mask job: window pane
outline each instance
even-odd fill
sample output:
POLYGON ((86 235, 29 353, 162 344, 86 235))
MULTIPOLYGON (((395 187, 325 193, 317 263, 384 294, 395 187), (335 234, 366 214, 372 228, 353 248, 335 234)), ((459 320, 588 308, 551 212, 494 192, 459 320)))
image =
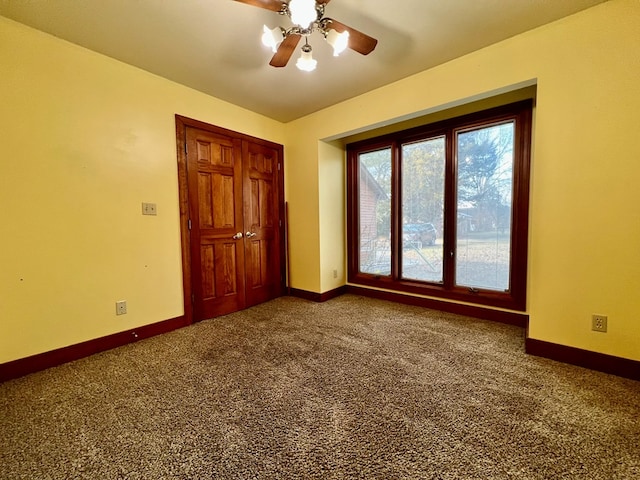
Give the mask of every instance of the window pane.
POLYGON ((361 272, 382 275, 391 275, 391 148, 359 154, 359 249, 360 253, 359 266, 361 272))
POLYGON ((510 283, 511 221, 513 181, 513 156, 514 122, 501 124, 457 134, 457 200, 456 285, 503 291, 508 291, 510 283))
POLYGON ((445 137, 439 137, 424 141, 402 145, 402 253, 402 276, 406 279, 413 279, 441 283, 443 279, 443 244, 442 237, 444 197, 445 137))

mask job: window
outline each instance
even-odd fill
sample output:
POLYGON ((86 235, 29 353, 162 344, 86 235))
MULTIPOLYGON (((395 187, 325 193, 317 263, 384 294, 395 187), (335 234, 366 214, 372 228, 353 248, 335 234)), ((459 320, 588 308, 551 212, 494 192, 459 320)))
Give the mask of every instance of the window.
POLYGON ((349 282, 354 283, 524 311, 526 300, 527 231, 532 101, 524 101, 422 127, 348 145, 348 206, 349 282))

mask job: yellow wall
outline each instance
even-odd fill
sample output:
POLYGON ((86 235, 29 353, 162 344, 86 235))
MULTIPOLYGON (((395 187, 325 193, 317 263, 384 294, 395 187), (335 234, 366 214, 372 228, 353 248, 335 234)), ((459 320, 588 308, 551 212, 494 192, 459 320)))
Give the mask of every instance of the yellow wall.
POLYGON ((346 186, 344 150, 341 145, 322 142, 318 142, 318 155, 322 160, 319 164, 319 178, 327 180, 319 193, 319 217, 322 221, 320 227, 322 241, 320 247, 321 283, 320 287, 322 292, 332 290, 346 284, 346 270, 345 233, 344 226, 346 221, 345 200, 345 190, 346 186))
POLYGON ((531 194, 528 308, 532 338, 640 360, 640 253, 640 206, 635 191, 640 181, 640 143, 636 142, 640 105, 640 1, 614 0, 284 125, 6 20, 0 17, 0 130, 2 137, 0 163, 0 363, 181 315, 182 303, 174 119, 176 113, 284 144, 286 196, 290 208, 291 278, 294 288, 322 293, 345 282, 345 231, 344 160, 340 140, 362 131, 449 108, 531 84, 538 84, 531 194), (590 332, 591 313, 609 315, 609 333, 590 332), (158 217, 142 217, 140 210, 142 201, 158 203, 158 217), (129 302, 129 314, 115 317, 113 303, 123 298, 129 302))
POLYGON ((174 114, 176 113, 283 144, 285 128, 282 124, 115 61, 0 17, 0 363, 182 315, 183 310, 174 114), (159 214, 154 217, 140 215, 142 202, 156 202, 159 214), (115 300, 128 301, 128 314, 115 317, 115 300))
POLYGON ((318 195, 318 153, 313 151, 309 152, 305 147, 310 144, 315 145, 313 137, 307 132, 301 131, 298 139, 288 136, 285 145, 285 190, 289 213, 290 286, 306 291, 319 292, 320 287, 319 240, 319 229, 318 214, 319 210, 318 195))
MULTIPOLYGON (((312 164, 317 163, 316 178, 308 179, 318 184, 319 209, 315 206, 316 198, 309 198, 308 209, 319 215, 308 220, 318 224, 320 244, 315 258, 306 257, 307 263, 319 265, 319 279, 307 277, 305 287, 321 292, 332 285, 332 273, 337 256, 324 253, 344 250, 344 217, 334 213, 344 209, 344 195, 340 206, 335 195, 345 178, 335 170, 336 148, 322 143, 324 138, 334 140, 401 119, 437 111, 537 82, 537 103, 532 165, 528 299, 531 338, 640 360, 640 205, 636 193, 640 180, 640 142, 636 141, 640 115, 640 3, 636 0, 614 0, 347 101, 288 124, 288 146, 312 164), (592 313, 609 315, 609 332, 605 334, 590 331, 592 313), (315 132, 313 140, 305 132, 315 132)), ((306 189, 302 177, 287 179, 301 191, 306 189)), ((304 196, 298 195, 296 208, 305 211, 304 196)), ((302 248, 294 242, 292 249, 302 248)))

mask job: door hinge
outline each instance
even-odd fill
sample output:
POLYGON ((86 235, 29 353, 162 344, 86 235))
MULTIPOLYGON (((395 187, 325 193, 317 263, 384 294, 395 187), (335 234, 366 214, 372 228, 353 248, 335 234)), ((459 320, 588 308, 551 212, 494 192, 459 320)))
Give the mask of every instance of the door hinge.
POLYGON ((279 220, 279 227, 282 227, 282 220, 279 220))
POLYGON ((282 170, 281 169, 281 165, 279 162, 277 165, 278 171, 282 170))
POLYGON ((186 142, 184 145, 184 150, 186 156, 188 153, 188 148, 186 142))
POLYGON ((192 224, 191 219, 188 219, 188 229, 191 230, 192 228, 192 224))

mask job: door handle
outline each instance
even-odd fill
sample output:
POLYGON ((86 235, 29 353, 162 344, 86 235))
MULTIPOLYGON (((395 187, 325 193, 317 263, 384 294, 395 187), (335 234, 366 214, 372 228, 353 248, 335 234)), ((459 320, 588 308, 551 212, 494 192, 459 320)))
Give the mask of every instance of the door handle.
POLYGON ((242 232, 238 232, 232 237, 235 241, 236 240, 243 238, 243 236, 242 232))
POLYGON ((253 232, 247 231, 245 235, 246 235, 247 238, 251 238, 256 236, 258 234, 253 232))

